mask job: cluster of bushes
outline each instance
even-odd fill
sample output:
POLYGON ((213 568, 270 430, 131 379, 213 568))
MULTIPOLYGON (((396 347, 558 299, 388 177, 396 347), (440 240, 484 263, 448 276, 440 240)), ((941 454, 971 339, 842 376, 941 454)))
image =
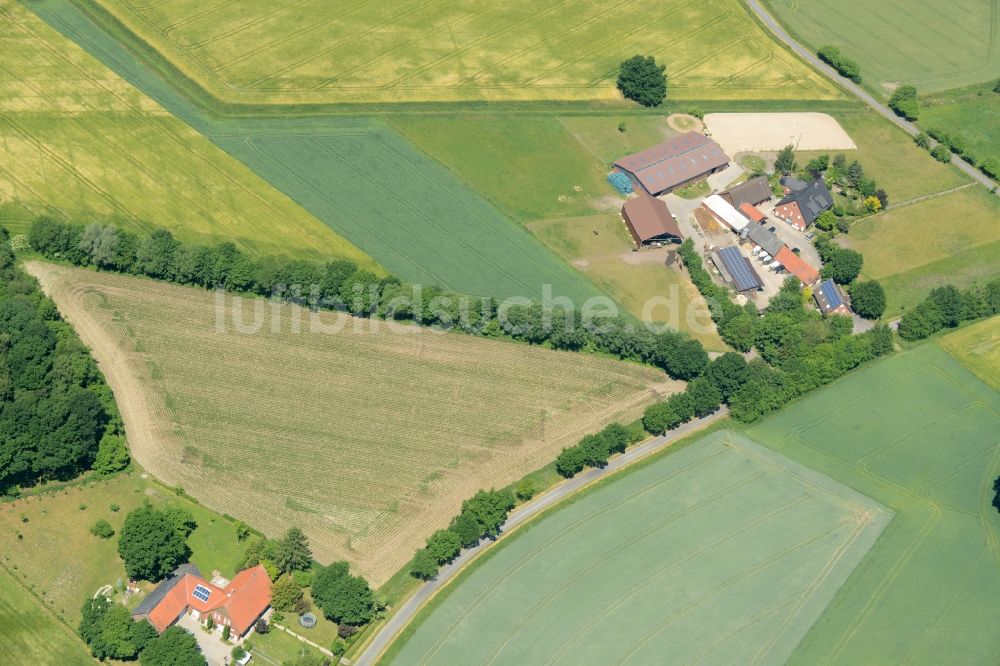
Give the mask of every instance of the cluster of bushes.
MULTIPOLYGON (((829 165, 824 169, 827 182, 838 184, 850 193, 857 193, 848 210, 844 210, 842 206, 834 206, 832 211, 837 218, 845 215, 856 216, 878 212, 889 207, 889 199, 887 193, 874 179, 867 175, 862 165, 856 159, 848 163, 844 153, 839 153, 829 160, 827 155, 822 155, 810 162, 806 169, 812 171, 816 166, 829 165)), ((838 225, 839 230, 846 232, 846 228, 842 228, 838 225)), ((817 221, 817 227, 821 222, 817 221)))
POLYGON ((889 99, 888 105, 896 114, 912 121, 916 120, 919 115, 919 102, 917 96, 917 91, 915 87, 911 85, 900 85, 892 93, 889 99))
POLYGON ((41 292, 36 281, 16 265, 6 229, 0 228, 0 434, 0 495, 16 493, 18 488, 48 480, 72 478, 87 469, 94 468, 102 472, 114 472, 127 466, 129 459, 122 432, 122 426, 112 394, 93 360, 70 326, 61 320, 53 303, 41 292))
POLYGON ((129 610, 123 605, 115 603, 101 594, 84 602, 82 613, 83 617, 78 629, 78 633, 90 649, 94 657, 102 661, 107 660, 129 661, 141 658, 142 666, 173 666, 179 664, 206 664, 194 636, 177 626, 170 627, 160 636, 147 620, 134 621, 129 610))
POLYGON ((570 478, 587 467, 603 468, 612 454, 624 452, 628 446, 641 438, 641 433, 637 433, 618 423, 611 423, 598 433, 585 436, 576 446, 564 448, 555 461, 556 471, 563 477, 570 478))
POLYGON ((823 278, 831 278, 839 284, 844 285, 852 283, 858 276, 863 266, 863 255, 856 251, 841 247, 826 236, 820 235, 813 241, 823 263, 821 274, 823 278))
POLYGON ((817 51, 817 54, 820 59, 835 69, 840 75, 845 77, 856 83, 861 83, 860 67, 857 62, 844 56, 836 46, 824 46, 817 51))
POLYGON ((897 330, 903 339, 911 341, 923 339, 945 328, 957 327, 962 321, 969 321, 987 317, 1000 313, 1000 279, 995 279, 984 285, 975 285, 965 290, 961 290, 951 285, 947 285, 933 289, 926 298, 902 317, 897 330))
MULTIPOLYGON (((646 430, 654 434, 662 434, 696 417, 704 417, 718 410, 723 400, 722 392, 707 375, 692 380, 684 391, 672 395, 666 400, 650 406, 644 413, 643 424, 646 430)), ((726 356, 734 357, 745 363, 744 359, 737 354, 730 352, 726 356)))
POLYGON ((964 139, 959 135, 953 135, 936 128, 930 128, 921 132, 914 139, 915 143, 920 147, 930 151, 931 155, 937 160, 943 163, 950 162, 952 154, 957 155, 970 164, 977 167, 988 176, 994 179, 1000 179, 1000 160, 994 157, 990 157, 980 161, 969 149, 964 139), (939 144, 931 149, 931 141, 932 137, 939 144))
POLYGON ((449 528, 437 531, 428 538, 426 547, 418 550, 411 564, 410 574, 419 579, 428 580, 434 577, 441 566, 454 560, 463 548, 469 548, 478 544, 484 538, 494 539, 499 536, 500 530, 508 515, 515 505, 515 495, 509 490, 491 490, 478 492, 473 497, 463 502, 461 512, 452 521, 449 528))
POLYGON ((80 265, 151 277, 174 282, 279 298, 313 307, 349 312, 357 316, 394 318, 491 337, 503 337, 564 350, 598 352, 657 366, 676 379, 687 379, 707 357, 701 343, 676 331, 655 332, 620 319, 600 316, 586 322, 577 309, 548 308, 540 302, 505 304, 501 321, 499 305, 491 298, 468 297, 431 286, 417 288, 392 277, 381 277, 342 258, 324 265, 278 257, 249 258, 230 243, 208 246, 182 244, 164 229, 142 237, 109 225, 94 224, 83 227, 41 217, 33 223, 29 235, 30 246, 43 255, 80 265))

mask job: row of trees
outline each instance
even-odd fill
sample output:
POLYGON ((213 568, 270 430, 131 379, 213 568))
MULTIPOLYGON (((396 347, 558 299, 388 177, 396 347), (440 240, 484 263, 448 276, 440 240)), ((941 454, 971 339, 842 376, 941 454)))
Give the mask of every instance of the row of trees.
POLYGON ((0 228, 0 495, 16 492, 17 488, 53 479, 69 479, 92 467, 108 473, 124 468, 129 460, 122 433, 122 426, 112 394, 93 360, 70 326, 61 320, 53 303, 41 292, 36 281, 16 265, 6 229, 0 228))
POLYGON ((411 564, 410 574, 419 579, 428 580, 434 577, 441 566, 454 560, 459 554, 462 548, 470 548, 476 545, 484 538, 494 539, 499 536, 500 530, 508 515, 515 505, 515 495, 509 490, 503 489, 499 490, 479 491, 471 498, 463 502, 461 511, 452 521, 449 528, 437 531, 428 538, 426 547, 418 550, 411 564))
POLYGON ((860 66, 857 62, 843 55, 837 47, 833 46, 824 46, 818 50, 817 54, 820 59, 835 69, 840 75, 845 77, 856 83, 861 83, 862 81, 860 66))
POLYGON ((168 230, 158 230, 143 238, 109 225, 94 224, 83 227, 40 217, 32 226, 28 237, 33 248, 45 256, 78 264, 210 288, 221 287, 238 292, 277 297, 312 307, 346 311, 358 316, 400 319, 489 337, 503 337, 564 350, 598 352, 657 366, 678 380, 693 377, 708 359, 703 346, 688 335, 669 330, 654 331, 623 319, 602 316, 586 322, 578 309, 549 308, 537 301, 499 305, 491 298, 467 297, 432 286, 414 287, 391 277, 380 277, 344 259, 322 264, 276 257, 249 258, 229 243, 213 246, 185 245, 174 239, 168 230))
POLYGON ((931 155, 940 162, 946 163, 950 161, 952 154, 957 155, 970 164, 978 168, 990 177, 996 180, 1000 180, 1000 161, 995 157, 991 157, 981 160, 970 150, 964 138, 957 134, 951 134, 936 128, 930 128, 919 133, 914 140, 918 146, 930 151, 931 155), (937 141, 938 145, 931 148, 931 138, 937 141))
POLYGON ((624 452, 628 446, 641 438, 641 434, 630 430, 620 423, 611 423, 598 433, 587 435, 575 446, 564 448, 555 461, 556 471, 565 478, 570 478, 587 467, 603 468, 612 454, 624 452))
POLYGON ((113 602, 102 594, 84 602, 82 613, 82 619, 78 629, 79 635, 89 647, 94 657, 100 660, 130 661, 139 658, 143 666, 204 666, 206 661, 199 648, 195 637, 179 627, 169 627, 161 636, 147 620, 134 621, 129 610, 125 606, 113 602))
POLYGON ((900 321, 898 331, 903 339, 913 341, 925 338, 945 328, 957 327, 961 322, 974 320, 1000 314, 1000 279, 995 279, 983 285, 975 285, 962 291, 950 284, 933 289, 926 298, 904 315, 900 321))

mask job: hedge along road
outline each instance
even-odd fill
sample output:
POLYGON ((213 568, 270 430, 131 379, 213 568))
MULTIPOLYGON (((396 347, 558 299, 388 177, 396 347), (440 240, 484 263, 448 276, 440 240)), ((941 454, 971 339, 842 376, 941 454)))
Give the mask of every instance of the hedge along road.
POLYGON ((512 296, 542 297, 542 285, 551 285, 553 296, 568 296, 578 304, 602 293, 576 270, 542 246, 530 234, 457 179, 449 170, 421 153, 383 123, 368 119, 336 117, 219 118, 181 93, 171 80, 178 76, 165 61, 117 31, 108 32, 74 2, 39 0, 25 3, 40 18, 275 187, 400 278, 408 282, 439 285, 458 292, 504 298, 512 296))
MULTIPOLYGON (((921 133, 919 127, 898 116, 890 109, 882 104, 858 85, 840 75, 832 68, 824 63, 812 52, 794 40, 768 12, 763 8, 758 0, 746 0, 749 7, 766 27, 779 39, 810 64, 860 99, 867 105, 914 137, 921 133)), ((996 184, 991 179, 956 155, 952 155, 950 162, 969 176, 995 193, 996 184)), ((932 147, 937 143, 932 141, 932 147)))
MULTIPOLYGON (((658 452, 674 442, 719 420, 728 415, 728 407, 722 406, 720 410, 708 416, 693 420, 662 436, 657 437, 630 448, 624 453, 609 460, 606 467, 589 469, 558 485, 548 492, 512 512, 503 526, 502 532, 507 533, 593 482, 606 477, 641 459, 658 452)), ((443 566, 436 577, 421 586, 388 620, 365 649, 352 663, 356 666, 372 666, 426 603, 480 553, 494 542, 486 540, 473 548, 464 551, 450 564, 443 566)))

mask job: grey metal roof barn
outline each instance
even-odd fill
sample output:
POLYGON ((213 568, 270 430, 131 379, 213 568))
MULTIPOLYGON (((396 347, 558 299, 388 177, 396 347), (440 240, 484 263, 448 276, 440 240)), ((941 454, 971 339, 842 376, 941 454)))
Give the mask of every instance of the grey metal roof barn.
POLYGON ((773 257, 785 246, 785 243, 772 233, 763 227, 756 225, 750 225, 745 229, 746 237, 762 248, 766 252, 773 257))
POLYGON ((654 196, 671 190, 679 186, 716 172, 728 165, 729 159, 718 144, 711 139, 697 132, 689 132, 669 139, 658 145, 628 156, 621 158, 614 163, 616 167, 628 173, 650 194, 654 196))
POLYGON ((760 278, 749 261, 735 246, 721 247, 713 253, 713 261, 730 283, 740 292, 762 289, 763 284, 760 278))
POLYGON ((727 191, 721 193, 721 196, 729 202, 733 207, 738 208, 744 203, 748 203, 754 206, 762 202, 769 200, 772 196, 771 188, 765 176, 758 176, 731 188, 727 191))
POLYGON ((817 178, 800 189, 794 190, 778 202, 777 206, 794 202, 798 204, 799 209, 808 226, 814 223, 817 217, 824 211, 830 209, 833 205, 832 195, 823 178, 817 178))

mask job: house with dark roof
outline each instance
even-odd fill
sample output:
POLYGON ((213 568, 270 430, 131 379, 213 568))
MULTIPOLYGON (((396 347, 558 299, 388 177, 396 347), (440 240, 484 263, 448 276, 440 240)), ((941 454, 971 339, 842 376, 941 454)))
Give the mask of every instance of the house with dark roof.
POLYGON ((689 132, 668 139, 659 145, 619 159, 613 164, 617 169, 628 174, 646 193, 656 197, 720 171, 728 166, 730 160, 715 141, 697 132, 689 132))
POLYGON ((683 235, 676 221, 667 206, 665 202, 645 194, 641 193, 638 197, 627 200, 621 210, 622 217, 631 236, 637 247, 660 242, 674 242, 679 243, 683 241, 683 235))
POLYGON ((727 283, 740 293, 757 292, 763 288, 763 282, 747 258, 743 256, 738 247, 734 246, 720 248, 709 255, 711 259, 727 283))
POLYGON ((785 187, 795 186, 785 197, 778 201, 774 209, 774 215, 784 220, 800 231, 804 231, 813 224, 819 215, 833 206, 832 195, 823 178, 818 178, 807 184, 803 184, 799 181, 791 178, 785 178, 790 184, 785 187))
POLYGON ((772 191, 766 177, 760 176, 750 179, 739 185, 735 186, 719 194, 735 208, 741 208, 744 203, 754 206, 771 199, 772 195, 772 191))
POLYGON ((186 614, 190 614, 194 619, 203 622, 211 617, 216 626, 229 626, 232 637, 241 638, 248 634, 256 622, 270 608, 271 592, 271 581, 264 567, 260 565, 241 571, 223 588, 204 579, 195 565, 182 565, 167 579, 160 583, 132 612, 133 619, 147 619, 160 634, 186 614))
POLYGON ((851 316, 852 312, 849 306, 849 300, 840 287, 831 279, 827 279, 816 288, 813 294, 815 300, 820 310, 824 316, 832 314, 851 316))

